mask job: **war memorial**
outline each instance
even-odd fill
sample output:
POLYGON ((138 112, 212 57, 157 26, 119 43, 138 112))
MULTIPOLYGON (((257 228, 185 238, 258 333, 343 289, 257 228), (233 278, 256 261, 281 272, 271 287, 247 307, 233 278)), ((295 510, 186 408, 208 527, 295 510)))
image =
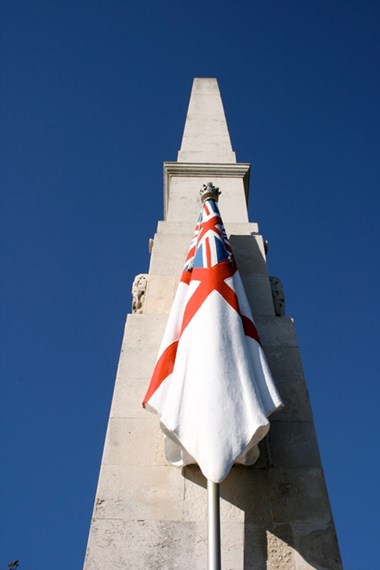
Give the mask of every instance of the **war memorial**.
POLYGON ((342 566, 314 428, 312 412, 304 377, 293 318, 285 315, 285 300, 280 278, 268 275, 265 243, 256 222, 249 222, 247 207, 249 188, 250 164, 237 162, 231 143, 221 97, 216 78, 196 78, 193 83, 181 147, 176 162, 164 162, 164 220, 158 222, 157 231, 150 243, 151 254, 149 271, 136 276, 132 289, 132 312, 127 317, 101 466, 85 561, 84 570, 203 570, 207 568, 207 482, 198 465, 192 464, 180 468, 172 466, 165 457, 163 436, 159 417, 144 410, 141 404, 149 384, 201 206, 199 190, 210 182, 221 191, 218 206, 254 319, 262 347, 284 406, 270 415, 270 431, 259 443, 260 455, 252 466, 235 464, 220 485, 220 500, 222 568, 226 570, 340 570, 342 566))

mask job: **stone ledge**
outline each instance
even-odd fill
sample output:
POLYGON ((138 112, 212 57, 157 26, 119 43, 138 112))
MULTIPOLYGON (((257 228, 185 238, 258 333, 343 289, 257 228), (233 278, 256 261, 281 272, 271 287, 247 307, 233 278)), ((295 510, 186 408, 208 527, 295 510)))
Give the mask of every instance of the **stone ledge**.
MULTIPOLYGON (((197 220, 194 220, 195 223, 179 221, 159 221, 157 227, 157 234, 187 234, 190 242, 197 220)), ((234 234, 239 235, 259 235, 259 228, 257 222, 226 222, 224 225, 228 235, 234 234)), ((201 203, 198 209, 201 210, 201 203)))
POLYGON ((172 177, 198 177, 204 179, 211 177, 226 178, 239 178, 243 179, 246 200, 248 203, 250 167, 252 166, 248 163, 198 163, 164 162, 163 168, 164 170, 164 211, 166 216, 170 195, 170 185, 172 177))
POLYGON ((268 273, 265 255, 265 250, 263 240, 261 235, 240 235, 232 234, 230 237, 230 244, 236 260, 238 268, 241 274, 263 275, 268 277, 268 273))
POLYGON ((158 339, 160 341, 163 335, 167 319, 167 315, 147 314, 128 314, 124 334, 122 349, 127 344, 132 347, 135 347, 141 344, 149 346, 156 345, 158 339))

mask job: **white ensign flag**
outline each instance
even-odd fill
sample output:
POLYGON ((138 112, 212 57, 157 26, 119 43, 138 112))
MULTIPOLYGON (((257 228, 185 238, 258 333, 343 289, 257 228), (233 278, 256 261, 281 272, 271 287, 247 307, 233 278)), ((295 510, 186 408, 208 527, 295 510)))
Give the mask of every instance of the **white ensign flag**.
POLYGON ((153 374, 143 405, 149 410, 159 414, 162 428, 165 434, 165 451, 167 459, 174 465, 181 466, 196 462, 207 479, 217 483, 225 479, 234 463, 253 464, 258 456, 257 444, 269 431, 268 416, 282 405, 264 354, 242 283, 220 215, 216 201, 218 191, 205 195, 201 214, 196 227, 178 289, 173 303, 153 374))

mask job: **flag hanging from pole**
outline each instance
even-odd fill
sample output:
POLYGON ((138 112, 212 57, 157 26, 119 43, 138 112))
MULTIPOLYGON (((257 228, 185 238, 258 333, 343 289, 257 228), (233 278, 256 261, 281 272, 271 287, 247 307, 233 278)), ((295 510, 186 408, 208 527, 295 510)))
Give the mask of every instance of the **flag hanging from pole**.
POLYGON ((207 479, 218 483, 225 479, 234 463, 253 464, 258 456, 257 444, 269 430, 268 416, 282 405, 264 354, 244 289, 222 221, 217 204, 219 190, 210 183, 201 190, 203 206, 190 246, 181 278, 170 313, 151 381, 143 402, 145 408, 158 414, 165 437, 165 454, 170 463, 179 466, 197 463, 207 479))

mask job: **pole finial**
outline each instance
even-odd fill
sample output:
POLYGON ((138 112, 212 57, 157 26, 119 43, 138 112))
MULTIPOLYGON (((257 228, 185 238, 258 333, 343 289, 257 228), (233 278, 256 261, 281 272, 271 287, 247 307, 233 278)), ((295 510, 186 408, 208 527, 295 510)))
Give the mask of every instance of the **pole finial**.
POLYGON ((210 182, 206 185, 204 183, 200 192, 202 203, 209 199, 214 199, 217 203, 220 193, 221 195, 221 191, 218 188, 214 186, 212 182, 210 182))

